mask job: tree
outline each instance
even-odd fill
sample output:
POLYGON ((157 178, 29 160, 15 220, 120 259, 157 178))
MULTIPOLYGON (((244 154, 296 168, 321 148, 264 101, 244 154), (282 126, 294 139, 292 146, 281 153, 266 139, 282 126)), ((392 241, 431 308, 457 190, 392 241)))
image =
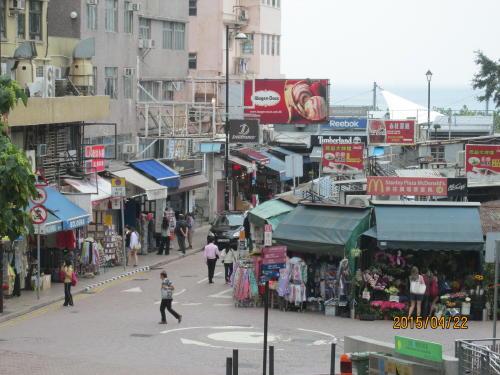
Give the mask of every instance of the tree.
POLYGON ((500 59, 497 63, 489 58, 480 51, 476 51, 475 63, 479 66, 479 72, 475 74, 472 83, 472 87, 475 89, 484 90, 484 94, 477 97, 481 101, 490 101, 492 98, 496 108, 500 107, 500 59))
POLYGON ((3 75, 0 79, 0 128, 0 285, 0 313, 3 313, 3 247, 1 239, 7 236, 11 241, 16 239, 21 235, 25 235, 32 227, 29 217, 26 211, 30 198, 35 196, 36 192, 35 185, 35 177, 32 172, 31 167, 24 152, 14 145, 8 135, 7 121, 10 110, 14 108, 20 99, 26 106, 28 97, 16 82, 3 75))

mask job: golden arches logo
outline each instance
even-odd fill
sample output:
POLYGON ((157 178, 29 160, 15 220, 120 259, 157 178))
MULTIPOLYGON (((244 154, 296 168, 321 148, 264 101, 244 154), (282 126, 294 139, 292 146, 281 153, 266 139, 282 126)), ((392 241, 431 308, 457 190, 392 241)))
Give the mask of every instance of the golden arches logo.
POLYGON ((385 191, 385 186, 383 180, 378 178, 369 178, 368 187, 367 191, 369 194, 382 193, 382 195, 385 191))

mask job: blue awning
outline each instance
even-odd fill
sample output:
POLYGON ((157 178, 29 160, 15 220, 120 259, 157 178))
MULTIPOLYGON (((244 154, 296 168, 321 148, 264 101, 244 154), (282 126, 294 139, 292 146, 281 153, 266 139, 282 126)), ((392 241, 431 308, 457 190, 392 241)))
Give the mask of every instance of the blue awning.
MULTIPOLYGON (((56 189, 53 187, 45 187, 47 194, 47 199, 43 204, 49 212, 47 220, 40 228, 40 234, 46 234, 55 233, 64 230, 69 230, 79 228, 88 225, 90 221, 90 216, 86 211, 79 207, 68 199, 56 189)), ((31 201, 28 210, 33 206, 31 201)), ((36 234, 37 232, 37 226, 35 226, 36 234)))
POLYGON ((269 158, 269 163, 264 166, 268 168, 279 173, 280 179, 280 181, 287 181, 291 180, 291 178, 286 176, 285 173, 286 168, 285 167, 285 162, 265 150, 265 149, 261 149, 259 152, 269 158))
POLYGON ((130 164, 133 168, 151 178, 158 183, 163 186, 174 188, 178 188, 180 184, 180 177, 177 172, 161 162, 155 159, 132 162, 130 164))

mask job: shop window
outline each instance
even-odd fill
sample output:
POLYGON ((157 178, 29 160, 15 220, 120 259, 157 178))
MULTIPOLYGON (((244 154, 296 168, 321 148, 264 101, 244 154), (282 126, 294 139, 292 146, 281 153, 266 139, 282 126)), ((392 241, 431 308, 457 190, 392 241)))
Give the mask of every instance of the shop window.
POLYGON ((33 40, 41 40, 42 18, 42 1, 31 1, 29 8, 29 25, 30 25, 29 29, 30 39, 33 40))
POLYGON ((445 162, 445 149, 444 145, 438 145, 434 146, 431 146, 431 155, 433 159, 434 162, 445 162))

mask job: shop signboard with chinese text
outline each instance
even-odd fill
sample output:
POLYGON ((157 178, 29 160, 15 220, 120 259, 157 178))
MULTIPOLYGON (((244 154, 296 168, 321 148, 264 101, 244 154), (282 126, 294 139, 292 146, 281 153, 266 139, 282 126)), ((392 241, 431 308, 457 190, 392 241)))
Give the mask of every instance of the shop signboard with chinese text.
POLYGON ((328 144, 326 143, 322 145, 322 169, 323 173, 349 174, 353 174, 361 172, 364 166, 363 162, 364 146, 363 144, 328 144))
POLYGON ((321 124, 321 131, 349 130, 366 131, 367 127, 367 118, 357 117, 330 117, 328 124, 321 124))
POLYGON ((496 182, 500 181, 500 145, 472 144, 467 144, 465 147, 465 165, 466 175, 469 182, 481 182, 485 183, 492 182, 496 182))
POLYGON ((311 147, 321 146, 324 144, 362 144, 367 145, 368 136, 364 135, 350 135, 328 134, 323 134, 321 135, 311 135, 311 147))
POLYGON ((369 145, 411 145, 415 144, 415 120, 397 120, 375 119, 370 119, 368 123, 369 145))
POLYGON ((84 147, 85 169, 85 174, 89 174, 97 172, 101 172, 105 170, 105 145, 90 145, 84 147))
POLYGON ((126 195, 126 182, 125 178, 112 178, 111 180, 111 184, 112 196, 115 197, 125 197, 126 195))
POLYGON ((244 86, 244 113, 259 116, 260 120, 260 124, 304 124, 323 123, 327 121, 329 107, 328 104, 328 91, 329 81, 325 79, 311 79, 293 80, 271 79, 258 79, 253 81, 249 80, 245 81, 244 86))
POLYGON ((371 195, 380 196, 447 196, 448 194, 447 178, 442 178, 438 177, 434 178, 406 177, 385 177, 369 176, 367 179, 367 194, 371 195))
POLYGON ((279 278, 279 270, 285 268, 286 264, 286 256, 287 246, 273 246, 263 248, 262 253, 263 254, 262 271, 264 278, 268 279, 275 278, 279 278))

